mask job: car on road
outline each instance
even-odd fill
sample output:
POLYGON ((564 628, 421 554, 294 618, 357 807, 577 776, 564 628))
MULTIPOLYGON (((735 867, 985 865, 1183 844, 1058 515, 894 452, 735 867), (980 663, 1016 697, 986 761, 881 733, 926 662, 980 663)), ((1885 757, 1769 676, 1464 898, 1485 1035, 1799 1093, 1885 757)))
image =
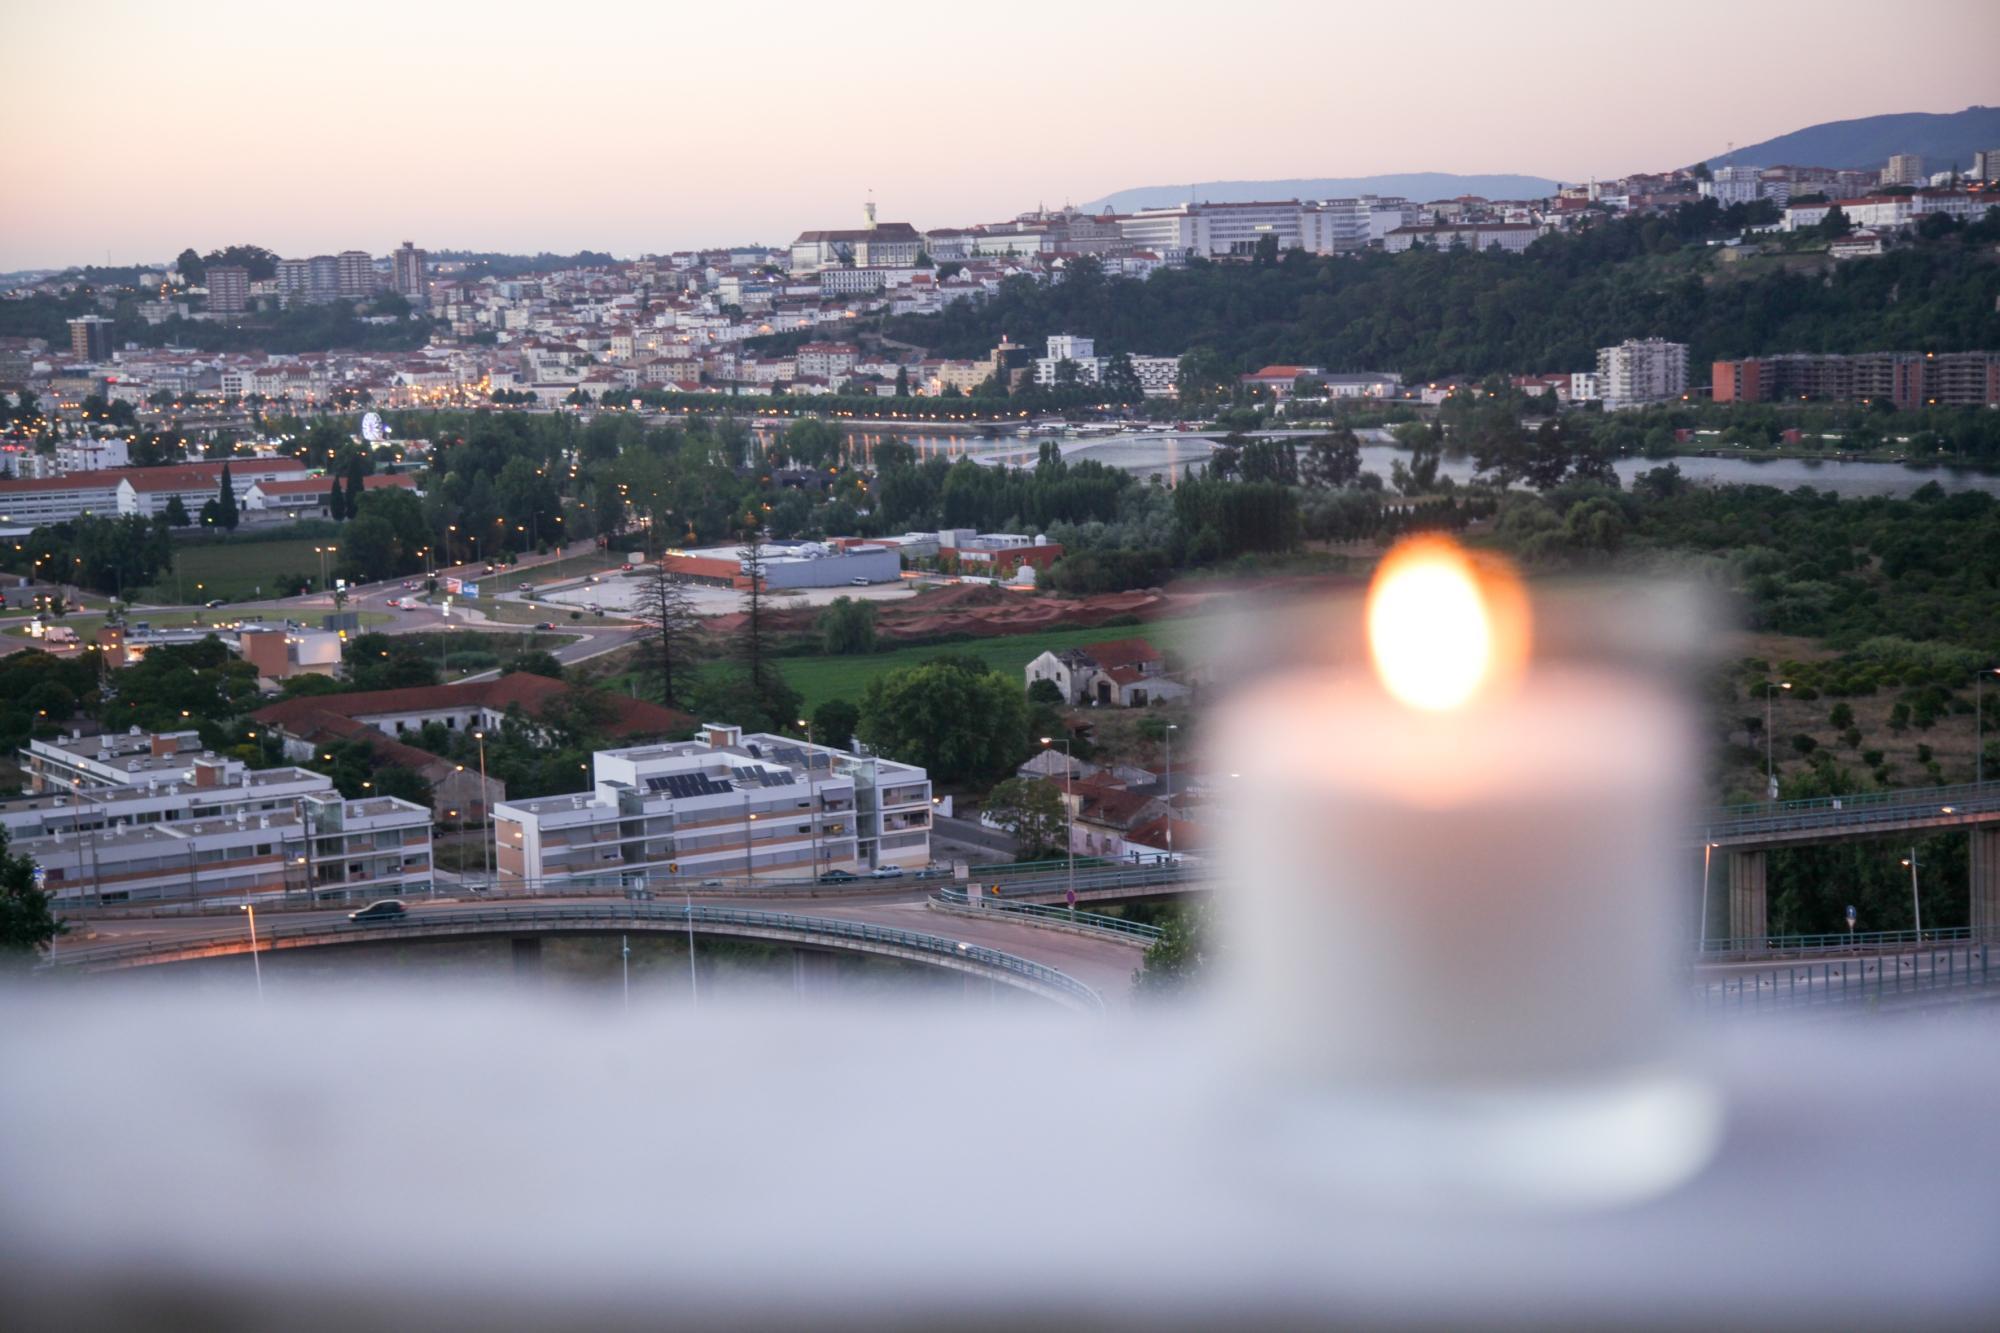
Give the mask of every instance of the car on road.
POLYGON ((724 881, 717 879, 705 879, 700 882, 699 887, 706 889, 719 889, 724 887, 724 881))
POLYGON ((859 877, 852 873, 838 869, 832 869, 818 876, 818 882, 822 884, 834 884, 856 882, 859 877))
POLYGON ((482 567, 485 574, 493 574, 497 572, 497 566, 493 563, 489 562, 482 567))
POLYGON ((869 586, 871 580, 861 577, 854 577, 849 580, 849 583, 854 586, 869 586))
POLYGON ((622 572, 632 572, 635 567, 632 563, 628 562, 621 564, 620 568, 622 572))
POLYGON ((899 878, 903 876, 905 872, 903 868, 899 866, 890 865, 876 867, 871 873, 871 877, 877 879, 899 878))
POLYGON ((554 622, 546 621, 542 621, 535 624, 535 629, 539 631, 550 631, 556 628, 554 622))
POLYGON ((400 585, 404 590, 408 591, 417 589, 419 585, 417 581, 413 580, 407 580, 400 585))
POLYGON ((348 915, 348 919, 353 922, 362 923, 393 921, 400 920, 407 916, 407 905, 400 899, 385 899, 376 901, 348 915))
POLYGON ((226 605, 226 600, 217 598, 208 600, 204 604, 205 607, 211 609, 221 608, 226 605))
POLYGON ((402 605, 402 599, 393 596, 385 600, 385 606, 391 608, 400 608, 402 605))

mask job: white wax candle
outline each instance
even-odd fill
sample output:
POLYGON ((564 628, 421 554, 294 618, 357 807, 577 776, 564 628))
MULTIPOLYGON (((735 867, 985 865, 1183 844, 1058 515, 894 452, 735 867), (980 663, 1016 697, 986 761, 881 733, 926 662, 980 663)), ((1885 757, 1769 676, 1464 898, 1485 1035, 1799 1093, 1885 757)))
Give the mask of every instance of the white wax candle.
POLYGON ((1600 668, 1534 665, 1516 687, 1433 713, 1394 700, 1365 668, 1303 668, 1259 682, 1220 710, 1212 732, 1228 810, 1222 825, 1231 867, 1225 957, 1266 1059, 1283 1071, 1366 1083, 1542 1081, 1581 1078, 1653 1059, 1664 1045, 1673 943, 1671 855, 1682 811, 1689 747, 1676 705, 1659 687, 1600 668))

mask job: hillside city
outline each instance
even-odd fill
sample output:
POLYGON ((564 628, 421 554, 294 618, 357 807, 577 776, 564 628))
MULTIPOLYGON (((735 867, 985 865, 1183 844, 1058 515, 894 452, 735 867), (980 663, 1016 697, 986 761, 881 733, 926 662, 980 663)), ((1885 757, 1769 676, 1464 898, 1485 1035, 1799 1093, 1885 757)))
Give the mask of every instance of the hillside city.
POLYGON ((1679 8, 1270 5, 1249 14, 1059 3, 848 13, 779 0, 739 14, 603 3, 528 13, 442 0, 319 11, 193 3, 10 11, 0 119, 13 186, 0 230, 0 1001, 0 1326, 10 1329, 1063 1329, 1991 1327, 2000 1304, 2000 1063, 2000 180, 1991 0, 1679 8))

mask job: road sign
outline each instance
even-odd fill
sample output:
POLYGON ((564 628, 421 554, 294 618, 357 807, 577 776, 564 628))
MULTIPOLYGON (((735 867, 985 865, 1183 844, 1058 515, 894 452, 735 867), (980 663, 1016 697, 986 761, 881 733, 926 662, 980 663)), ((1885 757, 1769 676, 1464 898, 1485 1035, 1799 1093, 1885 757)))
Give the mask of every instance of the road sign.
POLYGON ((1846 907, 1846 920, 1849 931, 1853 930, 1857 920, 1857 910, 1855 906, 1851 904, 1846 907))
POLYGON ((1073 908, 1076 904, 1077 900, 1077 896, 1074 887, 1065 889, 1065 897, 1066 905, 1073 908))

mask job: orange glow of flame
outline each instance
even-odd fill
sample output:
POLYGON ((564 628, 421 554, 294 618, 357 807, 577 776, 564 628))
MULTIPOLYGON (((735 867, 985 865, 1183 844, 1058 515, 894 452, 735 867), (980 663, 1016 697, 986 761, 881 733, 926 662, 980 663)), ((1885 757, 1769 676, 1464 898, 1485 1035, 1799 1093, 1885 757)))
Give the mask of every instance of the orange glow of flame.
POLYGON ((1499 562, 1477 560, 1456 543, 1438 536, 1420 536, 1400 542, 1384 560, 1371 585, 1366 612, 1369 647, 1379 679, 1392 696, 1409 707, 1437 713, 1459 708, 1482 692, 1513 681, 1526 659, 1531 621, 1525 593, 1513 572, 1499 562))

